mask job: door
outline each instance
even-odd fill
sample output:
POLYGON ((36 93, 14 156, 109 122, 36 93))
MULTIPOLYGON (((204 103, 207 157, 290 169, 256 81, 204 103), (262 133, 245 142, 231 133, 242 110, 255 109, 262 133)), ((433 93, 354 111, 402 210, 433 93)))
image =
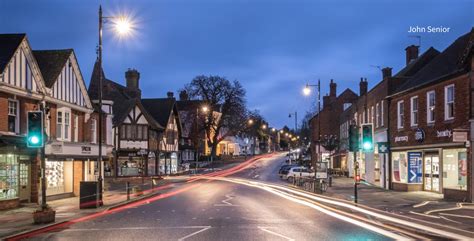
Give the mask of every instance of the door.
POLYGON ((440 183, 439 156, 437 155, 428 154, 427 156, 425 153, 424 162, 424 190, 427 191, 439 192, 440 190, 440 183))
POLYGON ((28 160, 20 160, 19 163, 19 199, 22 201, 30 201, 31 192, 30 171, 30 161, 28 160))

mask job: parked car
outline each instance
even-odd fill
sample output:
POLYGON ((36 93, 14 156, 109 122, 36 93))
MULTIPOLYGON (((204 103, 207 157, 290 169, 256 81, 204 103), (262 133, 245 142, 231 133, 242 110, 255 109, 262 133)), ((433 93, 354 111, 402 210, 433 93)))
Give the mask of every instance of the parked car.
POLYGON ((281 178, 287 175, 290 168, 297 166, 295 165, 282 165, 280 168, 279 172, 278 173, 280 177, 281 178))
POLYGON ((285 177, 289 182, 293 182, 294 177, 314 177, 314 172, 309 169, 305 167, 293 167, 289 169, 288 173, 285 177))

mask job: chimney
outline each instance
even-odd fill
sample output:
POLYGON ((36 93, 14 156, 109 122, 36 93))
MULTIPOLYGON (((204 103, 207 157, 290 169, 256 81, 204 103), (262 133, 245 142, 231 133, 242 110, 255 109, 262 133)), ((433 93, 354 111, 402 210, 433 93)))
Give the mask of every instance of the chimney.
POLYGON ((392 77, 392 68, 388 67, 386 67, 382 69, 383 80, 384 79, 392 77))
POLYGON ((170 98, 174 98, 174 93, 170 91, 168 92, 167 93, 167 97, 170 98))
POLYGON ((130 68, 125 72, 126 84, 126 90, 127 94, 134 98, 136 97, 140 98, 141 96, 141 90, 139 89, 139 85, 140 73, 135 69, 130 69, 130 68))
POLYGON ((419 46, 414 45, 410 45, 405 49, 406 51, 406 65, 407 65, 412 62, 412 61, 417 59, 419 54, 419 46))
POLYGON ((333 82, 333 79, 331 79, 330 84, 330 96, 332 97, 336 97, 337 91, 336 92, 337 88, 337 84, 333 82))
POLYGON ((181 101, 185 101, 189 99, 189 96, 186 90, 182 90, 181 92, 180 90, 179 98, 181 101))
POLYGON ((364 81, 364 78, 361 78, 361 80, 359 84, 360 90, 360 96, 362 96, 366 94, 368 89, 368 83, 366 78, 364 81))
POLYGON ((329 106, 331 102, 330 100, 331 100, 329 95, 325 95, 324 97, 323 95, 323 109, 329 108, 329 106))

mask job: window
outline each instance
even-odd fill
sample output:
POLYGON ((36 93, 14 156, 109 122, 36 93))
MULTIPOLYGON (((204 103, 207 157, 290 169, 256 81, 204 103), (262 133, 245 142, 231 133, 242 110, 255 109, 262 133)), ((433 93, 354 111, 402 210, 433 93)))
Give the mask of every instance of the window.
POLYGON ((97 143, 97 121, 94 119, 92 119, 91 122, 91 143, 97 143))
POLYGON ((64 112, 64 117, 65 115, 64 122, 64 139, 69 140, 70 140, 70 113, 68 112, 64 112))
POLYGON ((371 119, 370 120, 373 125, 375 116, 374 106, 372 106, 371 109, 370 113, 370 117, 371 119))
POLYGON ((58 111, 57 114, 57 126, 56 131, 57 137, 58 139, 62 139, 63 127, 63 116, 61 111, 58 111))
POLYGON ((443 188, 448 188, 460 190, 467 190, 467 150, 464 148, 460 149, 443 149, 443 183, 442 181, 443 188))
POLYGON ((58 140, 70 141, 71 139, 71 127, 70 129, 71 123, 71 114, 69 109, 64 108, 60 108, 57 113, 56 132, 56 136, 58 140))
POLYGON ((381 112, 380 110, 381 114, 379 115, 381 115, 380 122, 380 126, 384 126, 384 102, 382 99, 380 106, 381 112))
POLYGON ((11 132, 15 133, 19 133, 19 122, 18 105, 18 101, 16 100, 8 100, 8 131, 11 132))
POLYGON ((397 126, 399 129, 403 128, 404 124, 404 105, 403 101, 399 101, 397 104, 397 126))
POLYGON ((427 92, 427 123, 434 123, 435 121, 434 115, 435 107, 435 91, 431 91, 427 92))
POLYGON ((380 106, 378 102, 376 105, 376 117, 375 126, 378 127, 379 127, 380 122, 379 118, 380 120, 380 106))
POLYGON ((417 96, 410 98, 411 112, 411 126, 417 126, 418 124, 418 96, 417 96))
POLYGON ((12 154, 0 154, 0 200, 10 199, 18 197, 18 185, 19 173, 18 175, 19 168, 17 156, 12 154))
POLYGON ((450 85, 445 87, 445 120, 450 120, 454 119, 454 85, 450 85))
POLYGON ((78 115, 75 115, 74 118, 74 141, 76 142, 80 141, 78 139, 79 132, 78 134, 78 115))
POLYGON ((405 152, 392 152, 392 180, 393 182, 406 183, 408 182, 407 153, 405 152))

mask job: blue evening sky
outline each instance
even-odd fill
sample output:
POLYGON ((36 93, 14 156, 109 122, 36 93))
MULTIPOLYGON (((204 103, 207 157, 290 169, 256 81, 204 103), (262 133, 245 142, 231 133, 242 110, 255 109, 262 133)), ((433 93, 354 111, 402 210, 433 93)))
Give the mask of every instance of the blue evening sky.
POLYGON ((431 45, 441 51, 458 37, 467 32, 474 26, 474 2, 470 0, 448 1, 431 1, 331 0, 324 1, 308 0, 133 0, 128 1, 56 0, 0 0, 0 33, 27 33, 33 49, 47 49, 74 48, 87 86, 96 56, 98 7, 101 2, 106 16, 123 12, 130 13, 136 21, 136 30, 133 36, 119 39, 111 29, 104 32, 104 69, 107 77, 124 84, 124 73, 128 67, 138 69, 141 74, 141 88, 144 97, 165 97, 167 91, 176 91, 198 74, 222 75, 231 80, 237 79, 246 87, 248 106, 261 112, 273 126, 294 125, 288 114, 297 110, 300 118, 309 109, 316 96, 304 97, 301 91, 306 82, 315 83, 319 77, 322 82, 322 94, 328 93, 329 80, 333 78, 338 83, 338 94, 348 87, 358 93, 358 83, 361 76, 369 79, 369 88, 381 79, 380 71, 370 65, 394 67, 394 74, 405 65, 405 47, 419 42, 407 33, 409 26, 441 26, 450 27, 449 33, 421 33, 421 51, 425 50, 431 45))

